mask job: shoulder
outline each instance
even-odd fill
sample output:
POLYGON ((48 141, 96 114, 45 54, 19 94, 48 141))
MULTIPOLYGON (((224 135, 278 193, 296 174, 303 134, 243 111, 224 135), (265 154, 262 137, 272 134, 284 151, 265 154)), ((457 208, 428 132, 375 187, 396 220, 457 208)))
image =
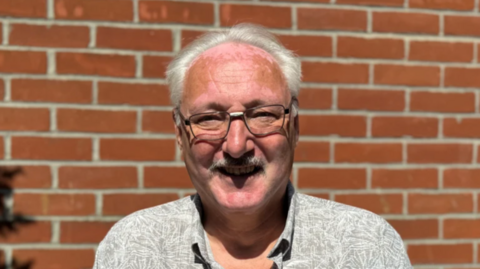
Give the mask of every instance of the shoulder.
POLYGON ((153 236, 162 236, 162 231, 168 230, 168 227, 173 226, 179 228, 189 225, 192 221, 193 213, 195 206, 191 197, 186 197, 175 201, 137 211, 125 217, 117 222, 110 230, 104 240, 105 241, 111 238, 131 238, 145 234, 150 234, 153 236))
POLYGON ((367 231, 375 231, 377 232, 391 226, 381 217, 369 211, 359 208, 336 202, 298 193, 296 203, 297 201, 296 223, 297 220, 301 222, 306 221, 315 226, 319 222, 327 224, 334 224, 339 229, 350 229, 355 227, 367 231))
POLYGON ((150 259, 159 255, 157 253, 165 253, 166 248, 175 250, 182 247, 178 242, 188 242, 188 237, 191 236, 192 223, 196 207, 190 196, 179 200, 135 212, 125 217, 116 223, 110 230, 97 249, 95 267, 93 268, 131 268, 122 266, 129 263, 128 260, 139 262, 143 259, 150 259))
MULTIPOLYGON (((323 246, 321 249, 335 253, 331 254, 323 253, 326 255, 332 255, 338 258, 338 261, 345 261, 350 259, 345 257, 358 257, 362 256, 375 257, 352 268, 412 268, 408 259, 402 239, 390 224, 383 218, 369 211, 340 203, 301 194, 297 194, 297 201, 295 221, 296 233, 301 233, 300 237, 306 245, 313 245, 319 242, 323 246)), ((305 253, 308 249, 302 251, 305 253)), ((350 261, 354 263, 359 261, 350 261)))

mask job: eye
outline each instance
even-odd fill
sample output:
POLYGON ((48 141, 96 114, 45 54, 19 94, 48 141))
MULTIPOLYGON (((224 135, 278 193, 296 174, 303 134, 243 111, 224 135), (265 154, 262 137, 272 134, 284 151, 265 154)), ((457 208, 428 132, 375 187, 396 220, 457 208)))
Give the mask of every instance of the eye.
POLYGON ((260 112, 255 112, 253 116, 251 117, 256 118, 276 118, 276 115, 273 113, 272 113, 265 111, 258 111, 260 112))
POLYGON ((214 123, 223 122, 223 117, 222 117, 219 115, 212 114, 209 114, 205 115, 200 115, 192 119, 192 122, 195 124, 205 124, 214 123))

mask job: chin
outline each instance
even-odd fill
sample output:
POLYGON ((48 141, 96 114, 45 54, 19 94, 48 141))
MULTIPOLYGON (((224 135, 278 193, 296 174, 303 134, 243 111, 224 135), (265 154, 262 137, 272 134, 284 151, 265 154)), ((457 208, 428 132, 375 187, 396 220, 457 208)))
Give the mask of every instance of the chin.
POLYGON ((267 197, 266 193, 258 190, 252 191, 254 192, 242 191, 228 192, 218 193, 216 196, 217 203, 228 212, 240 212, 244 213, 255 212, 262 207, 267 204, 267 200, 271 197, 267 197))

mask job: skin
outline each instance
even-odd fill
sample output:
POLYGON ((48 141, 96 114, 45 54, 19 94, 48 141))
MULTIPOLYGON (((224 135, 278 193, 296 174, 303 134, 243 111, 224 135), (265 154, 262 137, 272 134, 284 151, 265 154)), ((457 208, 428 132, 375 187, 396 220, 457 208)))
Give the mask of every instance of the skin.
MULTIPOLYGON (((176 127, 176 136, 190 177, 202 200, 205 213, 203 222, 216 261, 226 268, 269 268, 273 263, 266 258, 284 228, 286 215, 283 209, 283 201, 293 162, 293 155, 298 139, 298 117, 293 118, 286 114, 286 120, 282 131, 266 136, 255 136, 249 132, 241 118, 233 118, 227 138, 219 141, 202 141, 193 137, 188 126, 182 125, 176 127), (232 177, 217 173, 210 173, 209 168, 213 162, 224 159, 227 154, 233 158, 256 156, 265 162, 264 171, 252 177, 232 177)), ((249 108, 261 105, 281 104, 285 107, 290 106, 291 96, 282 73, 274 58, 263 50, 249 45, 236 43, 226 43, 207 50, 192 63, 186 76, 180 111, 187 118, 194 114, 213 111, 241 112, 249 108)))

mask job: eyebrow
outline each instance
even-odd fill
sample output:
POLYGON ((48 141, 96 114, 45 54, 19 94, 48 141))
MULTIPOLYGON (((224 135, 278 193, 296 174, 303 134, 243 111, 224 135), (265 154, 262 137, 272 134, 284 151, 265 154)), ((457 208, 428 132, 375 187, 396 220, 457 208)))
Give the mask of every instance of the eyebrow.
MULTIPOLYGON (((200 107, 196 108, 195 108, 191 111, 192 115, 194 114, 203 113, 208 110, 221 111, 227 111, 227 109, 224 104, 217 102, 211 102, 209 103, 200 107)), ((267 105, 265 101, 261 99, 255 99, 251 101, 250 101, 245 104, 245 108, 247 109, 263 105, 267 105)))

